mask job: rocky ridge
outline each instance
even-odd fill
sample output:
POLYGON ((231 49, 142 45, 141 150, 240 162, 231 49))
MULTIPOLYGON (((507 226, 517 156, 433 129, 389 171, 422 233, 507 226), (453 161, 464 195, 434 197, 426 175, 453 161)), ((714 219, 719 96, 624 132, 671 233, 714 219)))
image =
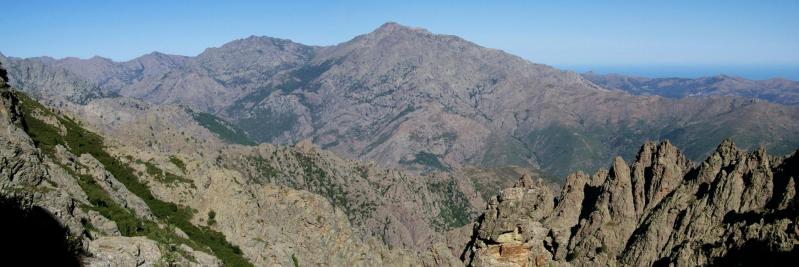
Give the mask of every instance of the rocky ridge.
POLYGON ((635 161, 629 164, 617 157, 609 170, 601 170, 592 176, 581 172, 569 175, 559 195, 555 198, 551 190, 525 175, 514 187, 504 190, 489 202, 487 209, 477 222, 471 244, 463 251, 466 264, 477 266, 592 266, 600 265, 621 266, 681 266, 779 263, 796 256, 799 251, 799 235, 795 176, 799 173, 799 151, 785 157, 769 156, 763 148, 750 152, 738 149, 732 141, 726 140, 704 161, 696 166, 667 140, 659 144, 648 142, 642 146, 635 161))

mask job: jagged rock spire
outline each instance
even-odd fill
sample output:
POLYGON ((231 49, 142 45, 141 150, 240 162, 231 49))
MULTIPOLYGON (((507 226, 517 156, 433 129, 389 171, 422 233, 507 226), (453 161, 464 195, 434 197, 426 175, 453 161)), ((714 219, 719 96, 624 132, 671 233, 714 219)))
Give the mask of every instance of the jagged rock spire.
POLYGON ((798 218, 795 176, 799 171, 799 151, 785 158, 770 157, 763 148, 753 152, 740 151, 731 139, 722 142, 713 154, 699 166, 695 166, 670 142, 646 142, 634 162, 628 166, 621 157, 615 159, 609 171, 602 170, 593 176, 577 173, 568 176, 554 207, 524 202, 542 195, 538 187, 516 187, 505 190, 490 206, 476 226, 478 230, 466 260, 473 265, 505 264, 509 266, 534 265, 554 262, 582 266, 606 265, 647 266, 668 262, 678 266, 688 266, 742 262, 753 265, 753 260, 775 263, 795 254, 794 244, 799 243, 799 234, 791 227, 798 218), (528 234, 516 236, 513 247, 484 234, 498 231, 502 233, 548 233, 544 235, 528 234), (524 226, 522 232, 511 226, 524 226), (534 210, 530 207, 545 207, 534 210))

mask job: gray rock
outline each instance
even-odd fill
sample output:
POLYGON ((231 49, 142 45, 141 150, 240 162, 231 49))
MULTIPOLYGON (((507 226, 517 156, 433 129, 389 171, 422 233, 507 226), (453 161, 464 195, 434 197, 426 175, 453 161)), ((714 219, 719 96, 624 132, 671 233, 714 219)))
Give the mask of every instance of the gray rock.
MULTIPOLYGON (((493 200, 477 225, 466 259, 468 264, 483 266, 503 265, 520 266, 542 263, 558 265, 599 265, 648 266, 666 264, 681 266, 777 263, 791 258, 799 241, 799 233, 794 226, 799 215, 796 210, 796 185, 794 181, 799 167, 799 151, 787 157, 771 157, 762 148, 753 152, 740 151, 731 140, 725 140, 700 166, 695 166, 667 141, 657 145, 648 141, 641 149, 636 161, 629 166, 620 157, 615 160, 609 172, 600 171, 589 180, 587 175, 579 173, 568 176, 554 209, 544 206, 530 212, 535 204, 526 202, 518 188, 507 189, 493 200), (521 231, 509 232, 501 238, 491 236, 493 229, 504 229, 496 225, 540 225, 546 235, 520 235, 521 231), (503 254, 503 245, 509 243, 526 245, 512 257, 503 254), (506 218, 515 218, 510 224, 506 218)), ((524 176, 518 184, 528 184, 524 176)))
POLYGON ((161 260, 162 254, 156 242, 144 237, 124 237, 118 236, 114 237, 111 236, 107 237, 101 237, 91 242, 87 251, 93 255, 85 260, 85 266, 102 267, 124 267, 155 266, 161 260))

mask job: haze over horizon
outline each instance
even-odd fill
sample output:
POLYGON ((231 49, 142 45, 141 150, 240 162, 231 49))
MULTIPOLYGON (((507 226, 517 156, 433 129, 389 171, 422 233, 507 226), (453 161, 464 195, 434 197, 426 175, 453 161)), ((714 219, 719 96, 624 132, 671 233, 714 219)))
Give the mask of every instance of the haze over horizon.
POLYGON ((7 56, 22 57, 50 56, 57 58, 70 57, 89 58, 96 55, 122 62, 155 51, 192 57, 209 48, 252 35, 289 39, 307 45, 334 45, 371 31, 388 21, 427 29, 434 33, 456 35, 485 47, 500 49, 531 61, 579 72, 590 71, 652 77, 694 77, 724 74, 754 79, 764 79, 776 77, 799 80, 799 35, 794 34, 799 20, 794 14, 799 8, 799 3, 792 1, 757 2, 753 1, 651 2, 614 2, 599 4, 577 1, 557 5, 512 1, 486 8, 477 2, 451 2, 365 3, 354 1, 342 3, 311 2, 299 3, 260 3, 244 1, 238 5, 176 1, 165 3, 150 1, 131 3, 106 3, 99 1, 64 3, 53 1, 27 1, 6 4, 6 14, 0 20, 6 27, 6 40, 0 41, 0 52, 7 56))

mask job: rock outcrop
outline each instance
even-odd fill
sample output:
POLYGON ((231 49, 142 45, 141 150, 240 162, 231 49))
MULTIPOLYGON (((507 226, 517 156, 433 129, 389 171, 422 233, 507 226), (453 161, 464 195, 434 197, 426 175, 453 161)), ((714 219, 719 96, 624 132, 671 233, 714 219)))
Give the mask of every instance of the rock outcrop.
POLYGON ((212 255, 186 247, 179 247, 171 235, 163 231, 165 223, 153 216, 146 202, 131 192, 96 159, 87 153, 76 158, 66 146, 79 146, 75 144, 60 143, 62 125, 50 125, 51 133, 48 140, 59 144, 44 144, 42 135, 33 140, 28 134, 43 126, 35 123, 59 123, 65 120, 27 98, 21 100, 16 93, 2 84, 0 88, 0 185, 0 198, 4 209, 21 210, 21 214, 4 214, 3 223, 5 233, 3 242, 14 243, 20 253, 4 254, 4 258, 9 261, 22 260, 31 265, 49 265, 53 263, 68 266, 80 264, 91 266, 151 266, 155 264, 175 264, 199 266, 219 266, 223 263, 212 255), (36 217, 27 225, 15 225, 15 229, 5 229, 6 224, 24 221, 26 217, 36 217), (24 240, 34 240, 45 243, 26 246, 29 242, 24 240), (54 250, 48 248, 56 244, 64 244, 54 250), (33 106, 37 107, 35 114, 28 113, 33 106))
POLYGON ((785 157, 769 156, 763 148, 753 152, 740 151, 731 140, 725 140, 708 159, 696 166, 668 141, 657 144, 649 142, 642 147, 634 163, 628 164, 618 157, 607 172, 601 170, 591 177, 583 173, 569 175, 559 196, 554 198, 547 187, 530 181, 529 177, 522 177, 519 183, 491 200, 486 211, 475 226, 472 241, 463 254, 465 263, 476 266, 540 266, 555 265, 594 266, 598 265, 645 266, 679 266, 774 263, 799 255, 799 234, 795 176, 799 173, 799 152, 785 157))

